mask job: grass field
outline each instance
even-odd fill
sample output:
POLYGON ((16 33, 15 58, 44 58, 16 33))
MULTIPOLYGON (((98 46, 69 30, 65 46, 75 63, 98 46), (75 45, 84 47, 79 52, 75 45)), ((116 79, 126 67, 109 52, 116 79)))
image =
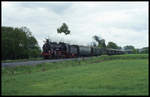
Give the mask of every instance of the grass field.
POLYGON ((138 54, 140 55, 122 55, 108 56, 94 57, 88 60, 82 59, 84 60, 79 61, 79 60, 59 62, 41 64, 34 66, 25 66, 7 67, 3 67, 2 70, 2 95, 101 95, 148 95, 148 80, 149 82, 148 73, 148 55, 144 54, 142 55, 138 54))

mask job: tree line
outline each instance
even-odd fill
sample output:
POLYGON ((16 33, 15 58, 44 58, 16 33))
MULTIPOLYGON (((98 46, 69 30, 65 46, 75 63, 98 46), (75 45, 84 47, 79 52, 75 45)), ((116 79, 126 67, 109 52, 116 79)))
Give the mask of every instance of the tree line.
POLYGON ((19 28, 18 27, 14 28, 15 27, 9 27, 3 26, 2 29, 2 51, 1 49, 2 56, 2 60, 11 59, 22 59, 34 57, 39 57, 41 54, 41 50, 36 39, 32 34, 32 33, 27 27, 23 27, 19 28))
POLYGON ((124 50, 130 53, 137 54, 146 54, 150 51, 149 50, 148 51, 149 47, 144 47, 141 49, 137 49, 133 46, 131 45, 127 45, 123 47, 117 45, 116 43, 112 42, 108 42, 107 46, 105 43, 105 40, 96 35, 94 36, 93 37, 93 38, 96 42, 92 42, 91 45, 92 46, 101 48, 105 48, 103 49, 108 48, 113 49, 124 50), (96 45, 96 43, 97 41, 98 45, 96 45))

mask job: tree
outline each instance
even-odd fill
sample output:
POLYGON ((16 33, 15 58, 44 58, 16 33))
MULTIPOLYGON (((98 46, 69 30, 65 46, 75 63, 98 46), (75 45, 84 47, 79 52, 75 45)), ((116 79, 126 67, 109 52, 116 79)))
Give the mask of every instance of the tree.
POLYGON ((13 34, 13 28, 11 27, 2 27, 2 59, 6 59, 6 57, 9 58, 13 58, 14 54, 14 52, 13 52, 15 48, 14 49, 14 45, 11 45, 15 42, 14 41, 11 36, 13 36, 12 32, 13 34), (11 52, 11 56, 10 54, 11 52))
POLYGON ((137 53, 137 51, 134 46, 130 45, 127 45, 123 47, 124 49, 125 50, 130 53, 137 53))
POLYGON ((26 49, 28 50, 27 54, 28 52, 28 57, 39 57, 41 53, 41 50, 36 39, 35 38, 32 34, 32 33, 29 28, 25 27, 21 27, 20 29, 26 34, 27 41, 27 45, 26 49))
POLYGON ((140 53, 144 54, 148 54, 149 52, 149 47, 143 47, 140 51, 140 53))
POLYGON ((123 48, 120 46, 118 46, 118 49, 121 50, 123 48))
POLYGON ((66 23, 63 23, 61 27, 57 29, 57 33, 64 33, 66 35, 70 34, 70 29, 69 31, 68 27, 66 23))
POLYGON ((98 42, 99 45, 101 42, 101 38, 95 35, 94 37, 93 35, 93 39, 98 42))
POLYGON ((119 47, 118 47, 116 43, 112 42, 108 42, 107 47, 107 48, 116 49, 121 48, 119 47))
POLYGON ((2 27, 2 59, 14 59, 27 58, 32 57, 36 55, 35 52, 36 50, 36 53, 40 54, 41 52, 40 48, 39 48, 37 40, 32 35, 30 31, 27 27, 16 28, 10 27, 2 27), (33 49, 34 51, 32 54, 33 49))
POLYGON ((106 48, 105 40, 100 38, 101 37, 99 37, 95 35, 94 37, 93 35, 93 39, 97 42, 98 42, 98 47, 101 48, 106 48))
POLYGON ((27 53, 25 52, 26 48, 26 43, 27 39, 26 38, 26 34, 19 29, 20 28, 6 27, 2 27, 2 58, 5 59, 5 58, 7 59, 11 59, 22 58, 27 56, 27 53))
POLYGON ((124 50, 134 50, 135 48, 135 47, 131 45, 126 45, 128 46, 124 46, 124 50))
POLYGON ((106 48, 105 40, 103 38, 101 41, 101 45, 98 46, 101 48, 106 48))

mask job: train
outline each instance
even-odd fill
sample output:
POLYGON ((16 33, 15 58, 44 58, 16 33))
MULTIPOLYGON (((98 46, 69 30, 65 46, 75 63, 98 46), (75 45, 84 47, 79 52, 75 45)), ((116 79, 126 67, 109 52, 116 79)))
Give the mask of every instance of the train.
POLYGON ((99 56, 104 54, 109 55, 118 55, 126 53, 122 50, 114 49, 107 48, 103 49, 105 48, 94 47, 86 46, 76 45, 72 45, 62 42, 57 43, 55 42, 51 42, 48 40, 46 40, 45 44, 44 42, 42 49, 43 47, 42 57, 43 55, 44 59, 62 58, 68 58, 83 57, 95 56, 99 56))

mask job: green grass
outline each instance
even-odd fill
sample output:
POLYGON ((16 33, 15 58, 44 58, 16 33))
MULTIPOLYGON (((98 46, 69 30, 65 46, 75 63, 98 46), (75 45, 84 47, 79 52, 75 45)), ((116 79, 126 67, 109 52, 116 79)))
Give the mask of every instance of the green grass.
POLYGON ((81 60, 67 61, 61 62, 47 63, 34 66, 25 66, 7 67, 3 67, 2 70, 2 95, 148 95, 148 55, 122 55, 94 57, 90 59, 86 60, 81 60))

